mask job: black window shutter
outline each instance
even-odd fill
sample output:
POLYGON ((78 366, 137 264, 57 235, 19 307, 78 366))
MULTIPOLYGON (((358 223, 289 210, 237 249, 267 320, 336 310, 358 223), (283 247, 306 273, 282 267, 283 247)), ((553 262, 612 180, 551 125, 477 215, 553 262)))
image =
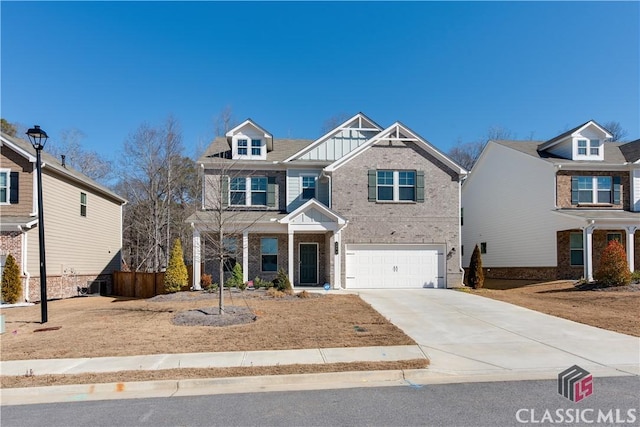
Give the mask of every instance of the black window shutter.
POLYGON ((276 190, 276 177, 274 176, 270 176, 266 179, 268 179, 267 194, 267 206, 271 207, 275 207, 276 205, 276 196, 275 198, 276 190))
POLYGON ((9 200, 10 204, 19 204, 19 172, 10 172, 10 191, 9 200))
POLYGON ((571 204, 574 205, 578 205, 579 203, 578 182, 578 178, 576 177, 571 177, 571 204))
POLYGON ((422 203, 425 201, 424 192, 424 171, 417 171, 416 174, 416 202, 422 203))
POLYGON ((222 176, 219 178, 223 181, 221 182, 222 186, 222 205, 223 207, 227 207, 229 203, 229 177, 227 176, 222 176))
POLYGON ((373 201, 374 203, 377 199, 376 188, 377 175, 377 171, 375 170, 368 170, 368 201, 373 201))
POLYGON ((614 176, 613 179, 613 204, 620 204, 621 202, 621 177, 619 176, 614 176))

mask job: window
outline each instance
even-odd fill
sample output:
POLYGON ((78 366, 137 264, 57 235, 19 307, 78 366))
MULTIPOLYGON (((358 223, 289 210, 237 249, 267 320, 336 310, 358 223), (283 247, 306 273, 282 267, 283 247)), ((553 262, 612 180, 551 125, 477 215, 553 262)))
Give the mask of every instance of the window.
POLYGON ((584 265, 583 256, 583 233, 570 233, 570 262, 572 266, 580 266, 584 265))
POLYGON ((607 244, 611 241, 613 240, 617 240, 620 244, 622 241, 622 234, 620 233, 607 233, 607 244))
POLYGON ((261 140, 259 139, 252 139, 251 142, 251 154, 254 156, 260 156, 261 154, 261 140))
POLYGON ((314 176, 302 176, 302 199, 308 200, 315 197, 316 177, 314 176))
POLYGON ((246 196, 246 177, 236 177, 231 179, 230 186, 230 205, 247 205, 246 196))
POLYGON ((600 141, 596 139, 592 139, 591 141, 590 139, 590 155, 593 155, 598 156, 599 154, 599 149, 600 141))
POLYGON ((80 214, 83 218, 87 216, 87 197, 86 193, 81 192, 80 195, 80 214))
POLYGON ((261 238, 261 270, 264 272, 272 272, 277 271, 278 240, 275 238, 261 238))
POLYGON ((10 185, 9 180, 10 176, 9 171, 0 171, 0 203, 4 204, 9 203, 9 197, 10 185))
POLYGON ((267 204, 267 179, 264 177, 250 177, 251 185, 251 199, 250 204, 256 206, 254 205, 259 205, 263 206, 267 204))
POLYGON ((487 252, 487 243, 485 242, 481 242, 480 246, 480 250, 481 254, 486 254, 487 252))
POLYGON ((393 201, 394 199, 393 191, 394 187, 393 171, 377 171, 377 200, 382 201, 393 201))
POLYGON ((578 155, 587 155, 587 140, 579 140, 577 141, 578 145, 578 155))
POLYGON ((615 180, 609 176, 580 176, 572 178, 572 204, 591 203, 602 203, 607 204, 620 202, 615 200, 620 196, 614 197, 615 184, 619 185, 619 180, 615 180))
POLYGON ((415 171, 399 171, 398 174, 398 199, 402 201, 415 201, 415 171))
POLYGON ((237 142, 238 150, 238 155, 247 155, 248 153, 248 140, 246 139, 239 139, 237 142))
POLYGON ((236 259, 237 253, 237 237, 223 237, 223 253, 224 257, 223 266, 224 271, 228 272, 232 271, 237 261, 236 259))
POLYGON ((382 170, 377 172, 377 201, 416 201, 416 171, 386 171, 382 170))

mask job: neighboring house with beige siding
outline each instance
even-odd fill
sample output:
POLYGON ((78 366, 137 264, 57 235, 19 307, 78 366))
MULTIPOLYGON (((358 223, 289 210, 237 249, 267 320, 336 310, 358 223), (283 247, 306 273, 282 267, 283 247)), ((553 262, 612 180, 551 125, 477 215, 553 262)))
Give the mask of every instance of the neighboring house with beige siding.
POLYGON ((591 281, 598 268, 602 252, 611 239, 619 240, 625 248, 630 270, 640 268, 640 153, 640 140, 629 142, 608 142, 612 135, 595 121, 589 121, 547 141, 489 141, 462 187, 463 226, 462 231, 464 253, 463 265, 468 268, 475 245, 479 245, 486 277, 497 279, 520 279, 543 280, 584 278, 591 281))
MULTIPOLYGON (((90 293, 107 292, 112 282, 112 272, 120 269, 122 241, 122 207, 126 201, 115 193, 79 172, 61 163, 61 160, 42 152, 42 177, 47 278, 47 296, 51 299, 72 297, 78 294, 78 287, 89 288, 90 293)), ((24 301, 38 301, 40 297, 40 278, 36 162, 35 151, 29 142, 0 132, 0 260, 3 266, 7 255, 11 253, 19 264, 23 280, 24 301)))

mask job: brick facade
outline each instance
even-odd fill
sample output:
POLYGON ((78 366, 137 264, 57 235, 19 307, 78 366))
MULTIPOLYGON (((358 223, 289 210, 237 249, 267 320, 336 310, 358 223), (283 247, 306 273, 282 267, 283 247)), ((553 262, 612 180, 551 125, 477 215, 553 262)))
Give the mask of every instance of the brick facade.
MULTIPOLYGON (((628 171, 621 172, 605 171, 579 171, 561 170, 556 174, 557 190, 557 203, 559 208, 579 208, 571 203, 571 178, 574 176, 603 176, 620 177, 621 181, 621 189, 620 193, 621 203, 603 206, 600 208, 609 209, 619 209, 630 210, 629 190, 630 186, 630 177, 628 171)), ((589 208, 597 209, 599 206, 593 206, 589 208)))
MULTIPOLYGON (((345 266, 345 245, 355 243, 388 243, 443 244, 448 252, 454 247, 460 254, 459 239, 459 186, 458 175, 424 150, 417 143, 395 141, 391 144, 386 141, 370 147, 365 153, 355 157, 334 172, 332 178, 332 206, 334 211, 348 219, 349 223, 342 233, 342 265, 345 266), (368 179, 367 170, 387 169, 424 171, 425 176, 424 203, 381 203, 368 201, 368 179)), ((459 286, 462 282, 462 276, 459 256, 451 256, 446 263, 447 287, 459 286)), ((342 272, 342 282, 346 281, 344 266, 342 272)))
MULTIPOLYGON (((63 299, 78 296, 78 287, 90 287, 90 293, 100 293, 104 290, 106 294, 111 294, 113 279, 111 274, 99 275, 79 275, 71 276, 51 275, 47 274, 47 300, 63 299), (103 282, 102 290, 98 283, 88 286, 94 282, 103 282)), ((30 302, 38 302, 41 300, 40 295, 40 280, 39 276, 31 276, 29 280, 29 285, 28 289, 30 302)), ((23 277, 23 292, 27 292, 26 282, 26 278, 23 277)))

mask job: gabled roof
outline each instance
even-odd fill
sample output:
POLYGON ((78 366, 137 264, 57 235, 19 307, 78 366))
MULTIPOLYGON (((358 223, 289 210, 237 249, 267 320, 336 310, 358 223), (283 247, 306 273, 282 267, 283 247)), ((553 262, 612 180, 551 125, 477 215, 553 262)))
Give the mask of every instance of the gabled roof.
POLYGON ((570 136, 581 131, 589 126, 594 126, 604 133, 606 138, 612 138, 612 136, 605 128, 601 126, 593 120, 590 120, 557 136, 547 141, 542 143, 538 146, 538 150, 543 151, 556 145, 570 136))
POLYGON ((348 154, 325 168, 326 171, 331 172, 337 169, 375 144, 382 141, 412 141, 417 143, 429 153, 448 167, 455 172, 461 175, 466 175, 467 171, 427 141, 412 131, 400 122, 396 122, 373 137, 364 144, 352 151, 348 154))
POLYGON ((493 143, 510 148, 533 157, 555 164, 590 165, 594 167, 598 165, 605 167, 613 165, 622 165, 629 161, 625 159, 621 148, 623 143, 608 142, 603 144, 605 162, 590 160, 573 160, 558 156, 546 151, 542 151, 537 148, 544 143, 540 141, 494 140, 493 143))
POLYGON ((382 129, 379 125, 362 113, 360 112, 355 115, 338 126, 317 139, 311 144, 298 152, 295 153, 283 161, 288 162, 297 158, 305 154, 343 130, 347 128, 356 130, 381 131, 382 129), (355 123, 357 123, 356 127, 349 126, 355 123))
MULTIPOLYGON (((60 160, 45 151, 41 151, 41 157, 43 169, 48 169, 66 177, 71 180, 84 185, 100 193, 117 201, 122 204, 126 203, 126 200, 108 188, 102 185, 80 172, 69 166, 62 166, 60 160)), ((15 152, 27 159, 30 162, 35 163, 36 159, 36 155, 35 150, 29 142, 22 139, 10 136, 4 133, 0 133, 0 145, 5 145, 15 152)))
POLYGON ((633 163, 640 163, 640 139, 626 143, 620 146, 620 150, 627 161, 633 163))
POLYGON ((198 159, 198 163, 205 164, 213 162, 234 165, 249 165, 272 164, 275 162, 280 162, 289 157, 294 153, 299 151, 313 142, 312 140, 298 139, 277 139, 273 140, 274 149, 267 152, 267 160, 235 160, 231 158, 231 149, 229 144, 225 137, 217 137, 207 148, 204 154, 198 159))
POLYGON ((277 221, 284 224, 289 224, 296 218, 303 213, 315 210, 319 212, 323 215, 331 219, 331 220, 339 225, 343 225, 347 223, 347 220, 321 203, 316 200, 312 198, 287 215, 283 218, 277 221))
POLYGON ((250 118, 240 124, 226 132, 225 136, 230 137, 236 133, 242 128, 249 125, 254 128, 259 132, 263 134, 265 138, 273 138, 273 136, 263 128, 256 123, 250 118))

